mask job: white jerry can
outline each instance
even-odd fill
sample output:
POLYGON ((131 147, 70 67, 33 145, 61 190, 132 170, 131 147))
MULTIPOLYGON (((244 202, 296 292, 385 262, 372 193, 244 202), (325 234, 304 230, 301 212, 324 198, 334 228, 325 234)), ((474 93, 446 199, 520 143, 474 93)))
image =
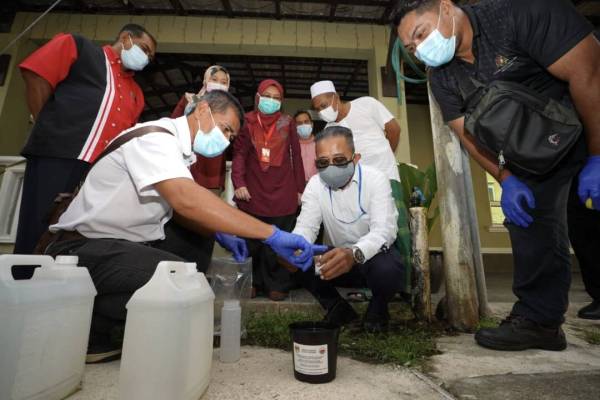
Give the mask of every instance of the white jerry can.
POLYGON ((94 299, 96 292, 87 268, 77 267, 78 258, 74 256, 58 256, 56 260, 49 256, 19 255, 0 255, 0 400, 60 400, 77 390, 83 375, 94 299), (11 272, 11 268, 25 265, 39 265, 31 279, 15 280, 11 272))
POLYGON ((198 272, 194 263, 164 261, 159 263, 153 276, 147 284, 135 292, 127 305, 127 315, 119 382, 120 400, 198 400, 207 388, 209 383, 213 349, 214 295, 204 275, 198 272))

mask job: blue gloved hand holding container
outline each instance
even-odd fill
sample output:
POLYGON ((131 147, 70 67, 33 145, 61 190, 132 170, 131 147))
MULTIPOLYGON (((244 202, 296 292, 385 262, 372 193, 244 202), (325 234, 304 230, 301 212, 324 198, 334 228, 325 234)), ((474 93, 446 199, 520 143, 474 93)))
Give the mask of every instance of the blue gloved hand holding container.
POLYGON ((589 207, 600 211, 600 155, 589 156, 586 164, 579 175, 578 195, 581 201, 589 207), (589 205, 589 199, 591 199, 591 207, 589 205))
POLYGON ((263 242, 271 247, 276 253, 290 263, 304 271, 308 270, 312 265, 314 256, 327 251, 327 246, 318 245, 314 245, 305 240, 302 236, 295 234, 282 231, 274 225, 274 230, 273 234, 263 242))

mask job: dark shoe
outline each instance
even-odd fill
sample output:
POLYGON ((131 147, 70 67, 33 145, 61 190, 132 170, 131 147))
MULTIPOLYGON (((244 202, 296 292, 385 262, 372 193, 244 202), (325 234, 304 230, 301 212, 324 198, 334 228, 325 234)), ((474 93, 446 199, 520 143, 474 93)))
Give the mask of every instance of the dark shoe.
POLYGON ((334 306, 329 309, 326 315, 323 320, 323 322, 333 325, 337 326, 341 326, 346 325, 358 319, 359 315, 355 312, 352 306, 346 301, 342 299, 337 302, 334 306))
POLYGON ((257 297, 257 289, 256 287, 252 287, 251 289, 251 293, 250 295, 251 299, 253 299, 257 297))
POLYGON ((579 318, 593 320, 600 320, 600 301, 594 300, 592 303, 586 306, 579 310, 578 315, 579 318))
POLYGON ((363 328, 365 332, 372 334, 376 334, 387 333, 389 326, 389 319, 379 316, 379 315, 367 313, 364 318, 363 324, 363 328))
POLYGON ((120 359, 121 357, 121 346, 109 345, 89 344, 86 357, 86 364, 91 364, 104 363, 120 359))
POLYGON ((287 292, 273 291, 269 291, 269 292, 268 296, 270 300, 278 302, 278 301, 282 301, 286 299, 288 297, 288 293, 287 292))
POLYGON ((480 329, 475 335, 476 342, 481 346, 495 350, 512 351, 518 351, 530 349, 538 349, 556 351, 564 350, 567 346, 567 344, 564 333, 561 327, 545 327, 533 321, 523 317, 511 315, 501 322, 500 326, 496 328, 488 328, 480 329))

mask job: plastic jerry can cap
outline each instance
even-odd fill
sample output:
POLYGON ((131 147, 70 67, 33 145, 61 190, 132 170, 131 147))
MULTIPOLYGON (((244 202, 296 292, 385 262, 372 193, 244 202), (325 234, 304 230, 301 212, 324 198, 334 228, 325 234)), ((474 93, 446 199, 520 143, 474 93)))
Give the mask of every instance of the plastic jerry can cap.
POLYGON ((78 256, 77 256, 58 255, 57 257, 56 255, 55 263, 61 265, 68 265, 77 266, 78 262, 78 256))

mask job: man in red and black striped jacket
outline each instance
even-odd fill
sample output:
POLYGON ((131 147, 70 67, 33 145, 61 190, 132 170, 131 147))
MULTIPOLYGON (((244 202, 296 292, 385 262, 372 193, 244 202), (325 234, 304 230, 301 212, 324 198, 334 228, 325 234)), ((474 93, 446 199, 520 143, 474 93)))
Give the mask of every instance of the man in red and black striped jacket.
POLYGON ((144 98, 142 90, 133 79, 134 71, 142 70, 155 55, 156 41, 142 26, 130 23, 122 28, 114 44, 101 47, 90 40, 75 34, 59 34, 24 60, 19 66, 26 85, 27 103, 35 122, 22 154, 27 160, 15 250, 16 254, 31 254, 40 236, 47 228, 46 217, 57 194, 63 192, 72 192, 89 166, 104 149, 109 142, 121 132, 135 125, 144 107, 144 98))

